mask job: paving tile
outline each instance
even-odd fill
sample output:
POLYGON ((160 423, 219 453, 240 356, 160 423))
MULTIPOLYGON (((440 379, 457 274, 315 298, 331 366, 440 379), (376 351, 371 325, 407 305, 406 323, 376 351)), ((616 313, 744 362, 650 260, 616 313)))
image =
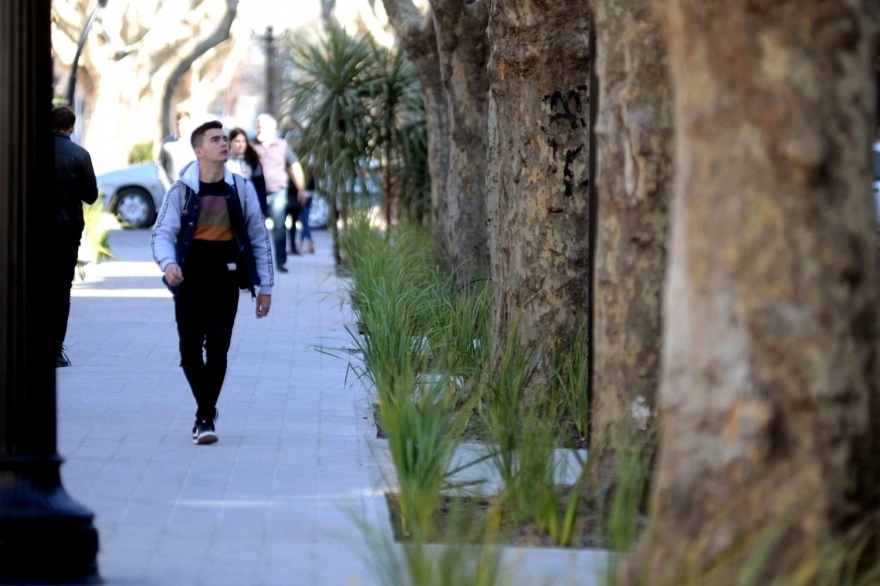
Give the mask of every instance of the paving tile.
POLYGON ((287 559, 282 563, 276 564, 270 563, 260 564, 257 575, 257 586, 306 586, 310 583, 302 581, 307 579, 311 572, 311 565, 309 560, 293 561, 287 559))

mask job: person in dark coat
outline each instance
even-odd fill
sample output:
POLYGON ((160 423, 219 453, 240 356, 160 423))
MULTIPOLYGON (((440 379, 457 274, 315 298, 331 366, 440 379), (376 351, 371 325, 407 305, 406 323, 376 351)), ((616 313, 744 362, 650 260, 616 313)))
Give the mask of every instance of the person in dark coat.
POLYGON ((83 204, 92 204, 98 199, 98 191, 95 173, 89 152, 69 139, 75 127, 76 115, 69 106, 54 107, 51 113, 54 136, 55 180, 55 216, 53 236, 54 251, 49 260, 50 289, 48 293, 50 298, 49 308, 51 325, 56 344, 56 367, 64 367, 72 365, 66 354, 65 340, 70 309, 72 286, 84 224, 83 204))

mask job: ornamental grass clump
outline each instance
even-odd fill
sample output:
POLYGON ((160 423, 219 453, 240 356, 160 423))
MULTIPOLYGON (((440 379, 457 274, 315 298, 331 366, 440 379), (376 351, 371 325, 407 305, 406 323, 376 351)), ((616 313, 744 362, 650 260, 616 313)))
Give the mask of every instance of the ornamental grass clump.
POLYGON ((417 233, 403 230, 391 237, 382 236, 358 224, 342 240, 343 249, 351 260, 352 290, 357 301, 355 311, 362 325, 363 334, 353 333, 353 339, 363 358, 362 375, 371 382, 377 401, 379 423, 385 433, 397 477, 397 488, 402 530, 407 537, 425 541, 433 536, 435 519, 444 488, 450 488, 449 465, 462 436, 466 410, 460 409, 462 401, 456 379, 448 375, 425 377, 431 349, 424 341, 431 338, 432 317, 431 308, 443 285, 430 261, 430 249, 417 233))

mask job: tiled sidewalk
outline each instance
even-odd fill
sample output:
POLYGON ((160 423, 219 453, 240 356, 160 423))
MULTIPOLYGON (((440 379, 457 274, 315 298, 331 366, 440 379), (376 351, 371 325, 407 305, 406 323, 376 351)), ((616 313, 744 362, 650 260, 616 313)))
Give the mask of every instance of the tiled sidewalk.
MULTIPOLYGON (((365 562, 371 551, 357 521, 365 521, 387 535, 389 527, 382 489, 382 441, 375 440, 366 393, 349 370, 346 293, 334 273, 328 232, 315 232, 317 254, 289 259, 290 274, 278 275, 270 316, 257 321, 249 294, 242 294, 217 427, 220 442, 213 446, 193 446, 190 437, 195 406, 179 366, 172 303, 149 252, 149 231, 113 231, 110 242, 117 259, 88 268, 86 282, 75 284, 68 339, 72 367, 58 370, 59 451, 66 459, 61 475, 69 494, 95 512, 101 543, 99 570, 108 585, 239 586, 365 586, 376 583, 365 562)), ((521 562, 529 584, 539 576, 550 578, 549 584, 592 584, 600 554, 585 552, 508 550, 508 555, 521 562)))
POLYGON ((94 511, 101 541, 100 570, 108 584, 206 585, 369 584, 370 577, 359 558, 360 533, 346 511, 364 514, 370 498, 369 479, 360 463, 361 436, 369 431, 358 411, 357 386, 345 383, 348 362, 317 351, 316 346, 347 347, 339 282, 334 276, 327 232, 316 233, 318 254, 289 259, 290 274, 279 275, 269 318, 256 321, 251 296, 243 293, 231 349, 228 377, 219 402, 218 445, 193 446, 190 435, 195 405, 179 367, 172 301, 160 283, 160 273, 149 255, 149 231, 114 231, 110 240, 117 259, 88 269, 86 281, 75 285, 68 342, 73 367, 58 370, 59 450, 67 460, 61 471, 68 493, 94 511))

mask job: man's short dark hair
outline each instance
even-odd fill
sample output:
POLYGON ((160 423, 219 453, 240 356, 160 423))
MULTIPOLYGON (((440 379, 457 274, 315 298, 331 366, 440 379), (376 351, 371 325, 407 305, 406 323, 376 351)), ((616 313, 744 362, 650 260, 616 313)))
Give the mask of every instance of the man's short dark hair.
POLYGON ((194 148, 200 147, 204 136, 207 131, 211 129, 216 129, 223 130, 223 124, 218 120, 211 120, 213 121, 206 122, 194 129, 191 136, 191 146, 194 148))
POLYGON ((53 108, 51 112, 52 127, 53 131, 60 132, 67 131, 73 128, 76 120, 76 116, 72 108, 66 105, 61 105, 53 108))

